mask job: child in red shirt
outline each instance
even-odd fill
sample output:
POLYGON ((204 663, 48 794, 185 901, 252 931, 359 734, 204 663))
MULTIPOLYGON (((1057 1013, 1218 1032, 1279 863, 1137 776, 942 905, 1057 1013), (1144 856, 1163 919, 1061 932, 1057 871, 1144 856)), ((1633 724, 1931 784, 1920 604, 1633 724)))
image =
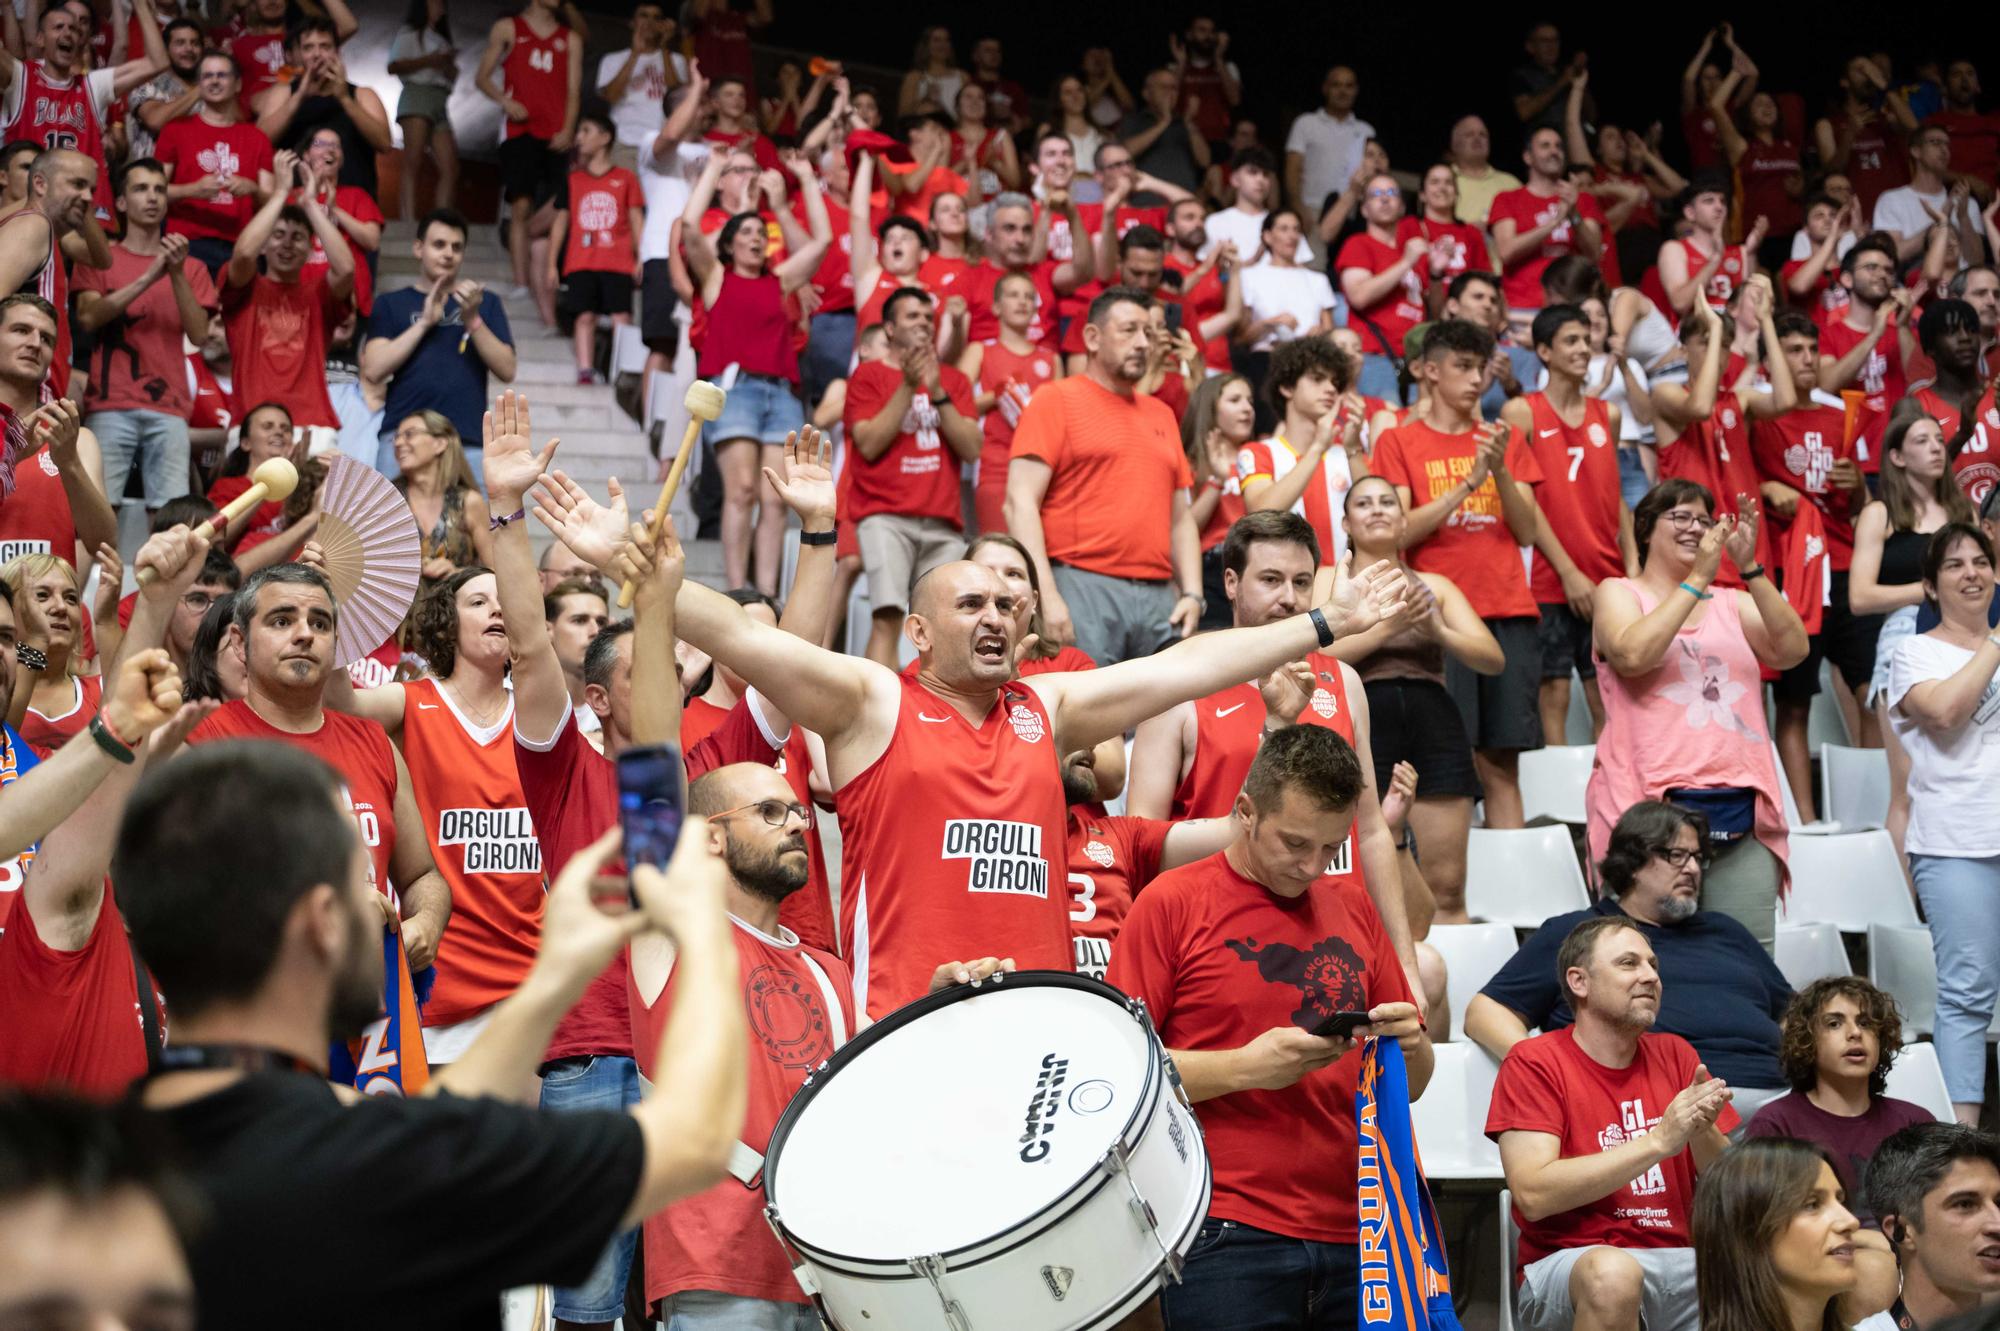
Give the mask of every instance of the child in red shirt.
POLYGON ((608 315, 614 327, 630 324, 634 284, 639 272, 635 239, 643 229, 645 213, 641 186, 632 171, 610 164, 614 130, 608 118, 594 111, 580 116, 575 137, 580 167, 569 174, 567 189, 555 217, 549 249, 549 285, 558 287, 561 309, 572 318, 578 383, 604 382, 593 366, 598 315, 608 315))

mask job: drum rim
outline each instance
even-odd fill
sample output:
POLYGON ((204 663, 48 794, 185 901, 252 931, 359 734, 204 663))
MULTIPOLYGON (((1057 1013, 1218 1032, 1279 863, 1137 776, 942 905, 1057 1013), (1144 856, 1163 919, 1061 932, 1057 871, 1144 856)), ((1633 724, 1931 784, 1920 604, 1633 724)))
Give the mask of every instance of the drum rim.
MULTIPOLYGON (((904 1005, 844 1044, 796 1091, 773 1129, 765 1151, 765 1198, 769 1216, 793 1246, 845 1271, 845 1264, 889 1271, 910 1271, 908 1258, 864 1257, 832 1251, 803 1239, 784 1222, 782 1210, 770 1187, 774 1176, 771 1163, 779 1159, 793 1126, 822 1087, 843 1067, 891 1033, 932 1012, 996 990, 957 984, 904 1005)), ((1043 987, 1081 989, 1115 1002, 1138 1022, 1153 1047, 1154 1057, 1147 1059, 1146 1078, 1132 1112, 1114 1139, 1129 1149, 1136 1124, 1152 1115, 1166 1083, 1163 1064, 1169 1056, 1143 1005, 1104 981, 1071 972, 1048 969, 1006 973, 997 986, 1010 989, 1043 987)), ((1089 1200, 1110 1178, 1102 1172, 1102 1158, 1051 1198, 1046 1205, 1015 1222, 1013 1227, 936 1254, 945 1259, 976 1253, 1005 1238, 1006 1245, 979 1257, 979 1262, 992 1259, 1038 1236, 1089 1200)), ((1205 1174, 1211 1166, 1204 1157, 1205 1174)))

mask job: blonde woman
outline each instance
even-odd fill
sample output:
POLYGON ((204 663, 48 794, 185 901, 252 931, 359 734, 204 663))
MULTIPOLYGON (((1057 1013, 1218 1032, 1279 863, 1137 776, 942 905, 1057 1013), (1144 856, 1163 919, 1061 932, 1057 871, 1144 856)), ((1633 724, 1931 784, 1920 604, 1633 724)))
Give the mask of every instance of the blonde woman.
POLYGON ((491 566, 489 508, 474 479, 459 434, 448 418, 436 411, 426 410, 411 414, 399 423, 392 447, 401 475, 393 482, 409 504, 422 537, 423 577, 426 584, 440 582, 466 566, 491 566))
POLYGON ((49 553, 22 554, 0 569, 0 577, 12 592, 12 607, 19 647, 7 720, 40 756, 46 757, 85 729, 101 705, 101 681, 92 665, 87 676, 81 654, 84 617, 77 574, 69 561, 49 553))

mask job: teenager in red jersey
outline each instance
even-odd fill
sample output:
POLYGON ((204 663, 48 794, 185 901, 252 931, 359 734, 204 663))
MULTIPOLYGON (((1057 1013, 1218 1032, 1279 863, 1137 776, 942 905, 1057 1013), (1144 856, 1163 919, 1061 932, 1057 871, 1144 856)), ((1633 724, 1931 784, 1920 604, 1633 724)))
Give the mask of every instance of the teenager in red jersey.
POLYGON ((1182 441, 1195 485, 1189 505, 1201 542, 1205 607, 1199 627, 1203 631, 1231 626, 1225 587, 1220 549, 1232 524, 1246 512, 1235 467, 1240 450, 1255 437, 1255 397, 1248 378, 1230 372, 1212 375, 1196 387, 1181 423, 1182 441))
POLYGON ((1364 183, 1363 229, 1348 237, 1331 264, 1349 306, 1349 326, 1358 328, 1365 349, 1355 383, 1361 391, 1383 399, 1399 395, 1395 363, 1403 355, 1403 335, 1426 317, 1426 289, 1431 275, 1432 243, 1416 231, 1404 234, 1402 192, 1395 179, 1385 173, 1372 176, 1364 183))
POLYGON ((1136 898, 1111 957, 1106 979, 1145 1003, 1201 1121, 1213 1171, 1213 1199, 1183 1276, 1161 1296, 1171 1326, 1352 1327, 1362 1225, 1355 1206, 1357 1041, 1372 1036, 1398 1041, 1408 1064, 1410 1093, 1420 1096, 1431 1076, 1434 1056, 1387 921, 1356 883, 1325 871, 1351 838, 1369 767, 1337 732, 1311 725, 1284 727, 1265 740, 1230 807, 1236 835, 1221 852, 1159 876, 1136 898), (1340 1012, 1368 1014, 1350 1034, 1314 1033, 1340 1012))
POLYGON ((579 382, 602 382, 593 367, 598 317, 608 318, 614 329, 631 323, 632 296, 639 267, 635 243, 645 227, 645 208, 640 184, 634 172, 612 163, 613 128, 608 118, 594 112, 583 115, 576 126, 578 167, 569 174, 549 242, 549 285, 562 285, 564 308, 574 317, 573 340, 579 382))
POLYGON ((1360 395, 1347 391, 1355 363, 1325 339, 1304 338, 1282 344, 1273 354, 1265 392, 1282 419, 1270 439, 1247 442, 1236 456, 1236 475, 1246 511, 1281 510, 1297 513, 1312 525, 1324 563, 1335 563, 1347 549, 1340 520, 1346 492, 1354 481, 1368 474, 1368 460, 1363 445, 1366 409, 1360 395))
MULTIPOLYGON (((352 250, 317 198, 308 192, 299 204, 287 204, 285 192, 276 188, 237 238, 222 280, 222 306, 236 367, 235 406, 240 413, 268 400, 285 404, 294 426, 340 426, 324 381, 325 350, 330 333, 343 320, 354 291, 356 261, 352 250), (329 264, 321 271, 306 268, 314 238, 325 248, 329 264)), ((274 154, 274 176, 283 183, 306 179, 302 162, 286 150, 274 154)))
POLYGON ((1902 144, 1919 127, 1904 90, 1892 87, 1886 70, 1879 68, 1874 55, 1857 55, 1847 60, 1840 83, 1841 96, 1828 114, 1814 123, 1813 134, 1822 170, 1843 172, 1851 181, 1864 216, 1872 217, 1876 199, 1887 190, 1904 184, 1907 178, 1907 155, 1902 144))
POLYGON ((96 230, 90 214, 100 168, 94 160, 77 150, 51 149, 34 158, 28 180, 28 193, 22 206, 0 218, 0 294, 23 293, 38 296, 56 311, 54 358, 44 369, 42 401, 67 397, 71 362, 71 340, 67 267, 63 245, 70 233, 96 230))
POLYGON ((1760 214, 1742 245, 1728 245, 1723 234, 1730 214, 1730 199, 1726 181, 1719 175, 1698 175, 1683 197, 1680 213, 1688 228, 1681 238, 1667 241, 1659 250, 1659 276, 1676 320, 1685 318, 1697 298, 1718 309, 1727 306, 1734 291, 1756 271, 1756 253, 1766 233, 1768 220, 1760 214))
POLYGON ((1952 297, 1928 302, 1917 322, 1918 341, 1933 370, 1933 377, 1914 386, 1910 396, 1943 426, 1953 461, 1953 470, 1976 507, 1984 497, 1984 490, 1974 494, 1972 484, 1963 479, 1963 473, 1981 460, 1978 456, 1966 456, 1978 423, 1975 408, 1988 387, 1979 371, 1980 326, 1977 312, 1969 303, 1952 297))
POLYGON ((1533 345, 1548 374, 1545 389, 1510 400, 1501 410, 1501 420, 1520 432, 1540 464, 1543 480, 1535 495, 1540 514, 1529 585, 1539 610, 1540 679, 1539 703, 1545 736, 1562 736, 1569 705, 1571 671, 1581 676, 1594 732, 1601 729, 1603 713, 1591 646, 1590 611, 1597 584, 1637 568, 1630 513, 1622 500, 1617 445, 1622 423, 1619 408, 1585 394, 1591 356, 1589 315, 1576 305, 1551 305, 1537 315, 1533 328, 1533 345))
POLYGON ((1522 156, 1528 168, 1528 183, 1521 188, 1502 193, 1493 200, 1488 218, 1495 253, 1502 265, 1502 295, 1515 321, 1524 323, 1542 303, 1540 276, 1551 260, 1573 252, 1593 259, 1602 253, 1606 231, 1603 212, 1593 197, 1582 193, 1566 178, 1563 136, 1559 131, 1547 127, 1531 131, 1522 156))
POLYGON ((1838 280, 1841 272, 1840 247, 1863 229, 1858 202, 1851 198, 1843 205, 1822 192, 1809 197, 1804 204, 1804 225, 1798 237, 1808 245, 1805 255, 1787 260, 1778 272, 1786 299, 1793 308, 1806 312, 1821 329, 1842 317, 1850 300, 1848 288, 1838 280))
POLYGON ((999 332, 989 341, 970 343, 958 361, 958 369, 975 383, 974 409, 981 423, 981 442, 974 496, 977 527, 980 532, 1004 532, 1007 527, 1004 510, 1007 473, 1014 431, 1032 394, 1062 375, 1060 358, 1029 339, 1039 300, 1032 278, 1018 272, 1003 277, 993 289, 999 332))
POLYGON ((508 207, 509 245, 516 288, 527 289, 531 280, 529 217, 546 197, 552 197, 561 187, 563 157, 572 145, 580 104, 584 47, 582 35, 564 24, 556 0, 530 0, 519 14, 494 22, 474 81, 479 90, 501 107, 506 125, 501 157, 503 188, 508 207), (496 73, 504 73, 505 84, 496 82, 496 73))
POLYGON ((883 322, 883 305, 894 291, 904 287, 920 287, 939 295, 922 280, 920 270, 929 257, 928 236, 922 224, 903 214, 877 219, 868 199, 877 168, 875 154, 862 154, 854 169, 853 186, 849 194, 847 241, 851 249, 852 286, 857 329, 883 322))
POLYGON ((117 545, 117 517, 104 492, 101 447, 68 400, 45 401, 58 336, 56 311, 40 296, 17 293, 0 298, 0 426, 10 441, 24 438, 33 449, 12 464, 12 491, 0 498, 0 563, 27 553, 53 553, 76 564, 87 564, 101 544, 117 545))
POLYGON ((1907 393, 1907 370, 1919 350, 1909 313, 1915 297, 1909 289, 1898 286, 1894 239, 1878 232, 1861 237, 1842 260, 1840 281, 1849 293, 1849 305, 1840 320, 1822 326, 1820 385, 1831 394, 1854 386, 1866 394, 1857 439, 1857 454, 1865 472, 1879 471, 1881 440, 1889 411, 1907 393))

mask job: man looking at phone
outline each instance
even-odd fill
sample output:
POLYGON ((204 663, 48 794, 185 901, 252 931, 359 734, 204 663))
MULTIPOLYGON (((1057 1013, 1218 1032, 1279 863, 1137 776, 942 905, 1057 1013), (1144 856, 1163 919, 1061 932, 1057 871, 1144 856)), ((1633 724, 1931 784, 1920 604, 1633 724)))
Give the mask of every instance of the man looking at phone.
POLYGON ((1213 1170, 1213 1201, 1181 1280, 1161 1295, 1168 1324, 1178 1328, 1353 1326, 1359 1273, 1355 1096, 1360 1059, 1346 1056, 1370 1034, 1399 1041, 1407 1058, 1410 1095, 1420 1097, 1434 1069, 1432 1049, 1390 936, 1360 883, 1328 875, 1325 867, 1345 850, 1364 789, 1365 766, 1348 740, 1324 726, 1296 725, 1267 735, 1234 802, 1235 839, 1219 853, 1158 876, 1135 901, 1111 957, 1106 980, 1145 1002, 1201 1120, 1213 1170))

